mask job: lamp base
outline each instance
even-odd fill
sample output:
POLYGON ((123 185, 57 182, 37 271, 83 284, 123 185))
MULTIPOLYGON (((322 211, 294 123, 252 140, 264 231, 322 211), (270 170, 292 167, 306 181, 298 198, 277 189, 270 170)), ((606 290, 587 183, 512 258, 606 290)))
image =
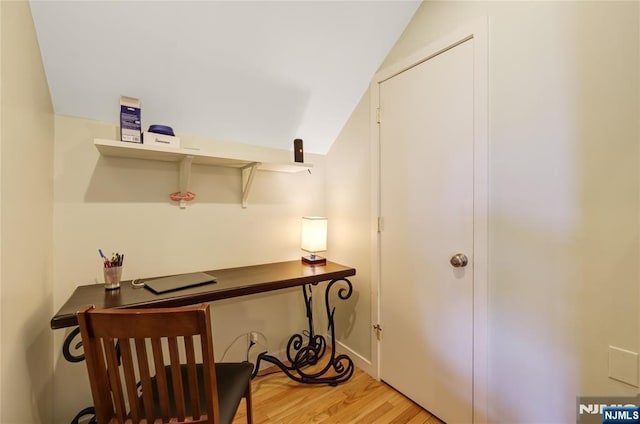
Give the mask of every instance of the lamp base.
POLYGON ((313 257, 309 256, 302 256, 301 260, 303 264, 316 266, 317 265, 326 265, 326 258, 315 255, 313 257))

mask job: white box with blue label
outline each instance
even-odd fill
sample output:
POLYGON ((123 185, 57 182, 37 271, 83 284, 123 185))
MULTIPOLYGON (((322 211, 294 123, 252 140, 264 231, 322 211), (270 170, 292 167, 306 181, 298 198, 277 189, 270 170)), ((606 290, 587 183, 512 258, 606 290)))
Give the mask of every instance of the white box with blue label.
POLYGON ((125 96, 121 96, 120 101, 120 124, 121 140, 127 142, 142 143, 141 108, 140 100, 135 98, 125 96))

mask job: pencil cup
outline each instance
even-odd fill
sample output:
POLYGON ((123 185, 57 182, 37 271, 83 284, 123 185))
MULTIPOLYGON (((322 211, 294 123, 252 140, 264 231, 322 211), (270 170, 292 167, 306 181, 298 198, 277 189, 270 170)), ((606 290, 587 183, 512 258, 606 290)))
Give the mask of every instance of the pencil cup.
POLYGON ((120 288, 120 284, 122 272, 122 266, 117 266, 113 267, 107 267, 103 268, 104 272, 104 276, 105 288, 107 290, 111 290, 120 288))

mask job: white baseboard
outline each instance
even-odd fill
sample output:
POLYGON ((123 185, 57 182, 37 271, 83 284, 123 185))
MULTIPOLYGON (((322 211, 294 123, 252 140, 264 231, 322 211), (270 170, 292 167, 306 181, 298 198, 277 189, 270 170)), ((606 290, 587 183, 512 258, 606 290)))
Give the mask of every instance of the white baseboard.
POLYGON ((347 355, 351 358, 354 363, 354 365, 366 373, 375 378, 374 370, 371 361, 367 359, 341 342, 336 340, 336 349, 338 353, 342 353, 347 355))

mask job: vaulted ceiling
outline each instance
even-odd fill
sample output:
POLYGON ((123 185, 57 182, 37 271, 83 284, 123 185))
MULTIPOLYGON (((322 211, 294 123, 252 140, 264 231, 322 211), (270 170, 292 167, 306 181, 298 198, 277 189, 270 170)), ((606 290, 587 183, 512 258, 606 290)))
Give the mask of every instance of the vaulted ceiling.
POLYGON ((293 138, 303 138, 306 152, 326 153, 368 86, 370 80, 419 6, 419 1, 58 1, 32 1, 31 6, 55 113, 115 123, 119 121, 119 96, 124 95, 141 98, 143 128, 153 124, 171 125, 178 134, 190 134, 216 139, 291 150, 293 138))

